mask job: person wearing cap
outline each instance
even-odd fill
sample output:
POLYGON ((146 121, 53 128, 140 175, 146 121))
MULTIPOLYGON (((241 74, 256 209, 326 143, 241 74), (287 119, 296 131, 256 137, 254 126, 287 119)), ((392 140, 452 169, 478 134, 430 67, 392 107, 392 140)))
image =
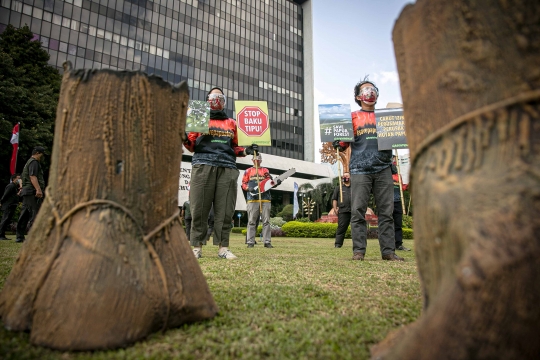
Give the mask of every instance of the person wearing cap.
POLYGON ((253 145, 245 148, 238 146, 237 128, 235 120, 228 117, 224 110, 226 99, 221 88, 215 86, 207 93, 207 100, 210 105, 210 114, 209 129, 207 133, 191 132, 185 136, 184 147, 193 153, 190 192, 189 196, 192 219, 190 239, 190 243, 193 247, 193 252, 196 258, 202 257, 202 246, 207 236, 209 214, 213 203, 214 209, 214 221, 213 244, 219 246, 218 257, 225 259, 233 259, 237 258, 229 249, 229 240, 231 228, 231 221, 235 210, 237 194, 237 181, 239 174, 236 163, 236 158, 251 155, 257 150, 257 146, 253 145))
POLYGON ((362 109, 352 113, 354 139, 352 143, 341 142, 337 140, 333 142, 334 148, 343 151, 351 145, 351 155, 349 163, 349 171, 351 175, 351 231, 353 246, 353 260, 364 260, 367 244, 367 223, 365 217, 370 194, 373 193, 378 212, 378 237, 382 259, 390 261, 405 261, 395 254, 394 224, 392 215, 394 206, 393 197, 393 184, 391 168, 392 162, 392 150, 378 150, 378 144, 375 111, 375 105, 379 95, 379 91, 375 84, 366 77, 355 85, 354 90, 355 101, 362 109))
POLYGON ((342 195, 342 200, 341 202, 340 188, 339 184, 334 190, 332 198, 332 203, 334 212, 338 217, 338 225, 335 238, 335 248, 342 248, 344 241, 346 232, 350 224, 351 216, 351 200, 350 177, 350 173, 345 172, 342 177, 342 185, 341 189, 342 195))
POLYGON ((28 224, 32 225, 41 205, 45 189, 45 183, 43 171, 40 165, 40 161, 46 153, 45 147, 37 146, 32 150, 32 155, 25 165, 21 175, 22 185, 21 195, 23 198, 23 205, 17 225, 16 234, 16 242, 24 242, 26 230, 28 224))
MULTIPOLYGON (((262 224, 262 235, 265 248, 273 248, 271 241, 270 215, 271 209, 271 197, 270 190, 259 193, 259 186, 262 181, 267 179, 272 181, 272 178, 267 168, 261 167, 262 157, 259 153, 252 160, 255 166, 245 170, 242 180, 242 189, 247 191, 247 212, 248 216, 247 239, 247 247, 250 248, 254 247, 257 228, 257 221, 261 216, 262 224)), ((274 186, 280 185, 281 181, 278 179, 274 186)))

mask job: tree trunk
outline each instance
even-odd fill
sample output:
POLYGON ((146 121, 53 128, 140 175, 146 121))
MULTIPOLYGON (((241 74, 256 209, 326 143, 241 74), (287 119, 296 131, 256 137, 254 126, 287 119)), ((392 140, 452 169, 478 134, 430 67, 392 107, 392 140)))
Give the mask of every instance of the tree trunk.
POLYGON ((371 350, 374 358, 401 359, 535 359, 540 353, 540 306, 540 219, 540 3, 536 0, 419 0, 404 9, 394 28, 393 35, 403 98, 407 135, 412 156, 412 193, 415 205, 415 249, 424 298, 424 310, 417 322, 390 336, 371 350))
POLYGON ((31 330, 30 341, 34 344, 64 350, 89 350, 122 347, 141 339, 153 332, 212 317, 216 314, 217 309, 179 220, 177 198, 182 144, 189 93, 185 83, 172 87, 160 78, 137 72, 101 70, 71 70, 69 62, 64 75, 58 108, 49 182, 46 198, 0 296, 0 314, 6 327, 12 330, 31 330))

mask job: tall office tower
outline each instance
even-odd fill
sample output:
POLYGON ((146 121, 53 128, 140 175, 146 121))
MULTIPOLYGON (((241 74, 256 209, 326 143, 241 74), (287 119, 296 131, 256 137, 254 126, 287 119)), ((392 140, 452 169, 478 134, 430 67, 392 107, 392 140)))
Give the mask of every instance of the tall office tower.
POLYGON ((50 55, 50 64, 60 68, 64 61, 70 60, 75 68, 103 68, 137 70, 160 76, 173 84, 187 79, 192 99, 203 100, 212 86, 222 86, 228 99, 227 114, 234 117, 234 100, 263 100, 268 102, 271 125, 272 147, 262 148, 265 153, 302 160, 313 161, 314 155, 312 50, 311 1, 304 0, 65 0, 0 0, 0 33, 9 23, 18 28, 27 24, 50 55))

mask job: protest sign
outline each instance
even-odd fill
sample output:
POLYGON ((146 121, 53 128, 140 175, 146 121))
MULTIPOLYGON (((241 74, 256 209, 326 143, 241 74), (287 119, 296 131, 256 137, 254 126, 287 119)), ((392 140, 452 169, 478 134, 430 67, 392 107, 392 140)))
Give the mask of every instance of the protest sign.
POLYGON ((350 142, 354 139, 350 104, 322 104, 318 106, 320 127, 321 142, 332 142, 335 140, 350 142))
POLYGON ((375 111, 378 143, 378 150, 404 149, 408 147, 406 139, 403 112, 403 108, 393 108, 391 109, 381 109, 375 111))
POLYGON ((263 146, 271 146, 271 137, 267 102, 263 101, 235 101, 238 142, 238 146, 248 146, 254 143, 263 146))
POLYGON ((194 100, 189 100, 186 121, 186 132, 191 132, 208 133, 209 127, 210 108, 210 104, 206 101, 194 100))

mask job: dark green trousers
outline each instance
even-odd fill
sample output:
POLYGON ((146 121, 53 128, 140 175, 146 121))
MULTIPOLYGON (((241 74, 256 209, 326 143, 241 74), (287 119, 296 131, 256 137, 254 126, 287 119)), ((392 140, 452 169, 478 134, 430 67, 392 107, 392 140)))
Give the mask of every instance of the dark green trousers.
POLYGON ((239 174, 239 170, 235 169, 205 165, 193 165, 191 174, 190 191, 190 196, 189 194, 192 217, 190 240, 191 246, 202 246, 207 235, 208 225, 208 216, 213 203, 214 209, 214 227, 213 244, 222 247, 228 247, 231 228, 231 221, 234 215, 237 196, 237 181, 239 174))

